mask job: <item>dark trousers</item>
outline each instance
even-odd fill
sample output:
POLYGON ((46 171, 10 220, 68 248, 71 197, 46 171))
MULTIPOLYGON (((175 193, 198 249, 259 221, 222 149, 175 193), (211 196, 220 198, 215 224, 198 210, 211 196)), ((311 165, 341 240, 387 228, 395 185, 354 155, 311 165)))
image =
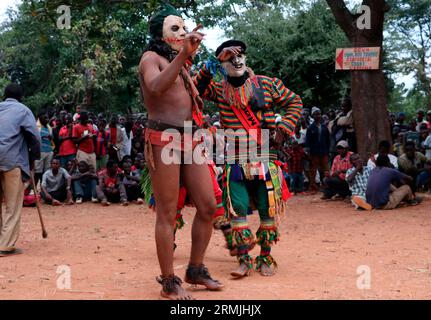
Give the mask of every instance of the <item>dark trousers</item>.
POLYGON ((126 183, 125 187, 128 201, 134 201, 138 199, 139 198, 143 198, 143 195, 141 189, 139 185, 127 185, 126 183))
POLYGON ((76 157, 76 155, 74 154, 70 155, 64 156, 60 156, 60 161, 61 167, 67 170, 67 163, 70 161, 74 160, 76 157))
POLYGON ((291 192, 298 193, 303 192, 304 177, 302 172, 300 173, 291 173, 289 174, 290 182, 290 186, 289 184, 290 190, 291 192))
POLYGON ((79 180, 74 180, 73 185, 74 193, 76 198, 81 198, 84 200, 91 200, 91 198, 97 198, 96 190, 97 182, 95 179, 83 179, 79 180))
POLYGON ((330 198, 338 194, 339 195, 343 197, 351 196, 351 192, 350 192, 348 183, 344 180, 338 177, 330 177, 324 179, 325 188, 324 191, 324 196, 328 198, 330 198))
POLYGON ((329 171, 329 166, 328 162, 329 160, 329 156, 327 155, 311 155, 310 172, 310 190, 313 191, 317 191, 317 187, 315 182, 317 170, 319 170, 320 178, 321 181, 323 181, 323 178, 326 171, 329 171))
MULTIPOLYGON (((59 200, 57 201, 64 202, 67 198, 67 193, 66 186, 63 186, 57 190, 48 193, 54 200, 59 200)), ((46 199, 46 196, 44 192, 42 190, 41 195, 43 199, 44 199, 46 203, 51 204, 52 201, 46 199)))
POLYGON ((103 188, 99 184, 96 188, 97 196, 100 201, 106 200, 107 201, 114 203, 122 201, 127 201, 127 196, 124 184, 121 183, 110 189, 108 188, 103 188))
POLYGON ((425 170, 418 174, 418 175, 416 179, 416 187, 419 188, 423 187, 428 188, 426 187, 430 188, 431 186, 431 172, 425 170))

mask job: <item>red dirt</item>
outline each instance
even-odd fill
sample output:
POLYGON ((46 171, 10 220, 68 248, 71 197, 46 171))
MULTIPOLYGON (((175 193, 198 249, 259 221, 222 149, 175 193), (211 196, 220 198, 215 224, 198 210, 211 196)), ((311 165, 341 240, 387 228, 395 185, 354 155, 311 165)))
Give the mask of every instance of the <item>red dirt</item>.
MULTIPOLYGON (((273 249, 273 254, 279 265, 277 274, 273 277, 263 277, 254 271, 250 277, 233 281, 228 274, 237 266, 235 259, 228 255, 221 232, 215 231, 207 252, 206 263, 213 277, 222 281, 227 286, 223 292, 210 292, 186 286, 197 299, 424 299, 431 299, 431 256, 430 252, 431 236, 431 201, 429 197, 419 206, 388 211, 358 212, 346 202, 324 202, 314 197, 298 196, 289 201, 288 213, 280 226, 281 240, 273 249), (361 290, 357 288, 357 268, 362 265, 370 266, 371 274, 371 290, 361 290)), ((154 279, 159 273, 153 232, 155 219, 155 214, 144 206, 132 205, 126 208, 116 205, 106 208, 92 203, 72 206, 58 207, 43 206, 43 211, 49 235, 47 239, 42 239, 36 208, 24 208, 20 239, 17 246, 24 250, 24 254, 0 259, 0 300, 5 299, 159 299, 160 286, 154 279), (71 290, 56 289, 58 265, 68 265, 71 269, 71 290)), ((183 278, 190 250, 190 228, 194 209, 188 208, 185 215, 186 227, 178 233, 175 266, 176 272, 183 278)), ((249 218, 253 231, 259 226, 256 214, 249 218)), ((251 253, 255 256, 259 252, 257 248, 251 253)))

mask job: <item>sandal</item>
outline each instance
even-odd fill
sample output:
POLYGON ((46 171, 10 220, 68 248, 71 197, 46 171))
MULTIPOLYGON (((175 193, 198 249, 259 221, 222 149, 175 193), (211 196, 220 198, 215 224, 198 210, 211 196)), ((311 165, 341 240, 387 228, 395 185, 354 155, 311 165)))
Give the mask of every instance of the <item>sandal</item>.
POLYGON ((160 276, 156 277, 156 281, 162 285, 161 296, 168 299, 175 300, 189 300, 194 299, 189 295, 187 294, 185 290, 181 287, 182 281, 180 278, 172 274, 173 275, 165 276, 167 277, 160 276), (181 290, 183 293, 183 295, 181 295, 181 290))
POLYGON ((208 290, 212 291, 216 291, 221 290, 224 286, 217 280, 212 279, 210 275, 206 266, 202 264, 199 266, 195 266, 189 265, 186 271, 185 282, 194 285, 204 285, 208 290))
POLYGON ((20 249, 16 248, 15 249, 8 251, 0 251, 0 257, 5 257, 15 255, 21 254, 24 252, 20 249))

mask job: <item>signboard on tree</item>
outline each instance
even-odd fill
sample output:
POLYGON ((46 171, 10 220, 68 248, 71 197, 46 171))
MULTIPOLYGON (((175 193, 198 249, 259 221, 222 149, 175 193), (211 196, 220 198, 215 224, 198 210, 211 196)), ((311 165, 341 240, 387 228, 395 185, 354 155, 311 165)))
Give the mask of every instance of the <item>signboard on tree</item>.
POLYGON ((336 70, 378 70, 380 66, 380 57, 381 47, 359 47, 357 48, 341 48, 336 50, 336 70))

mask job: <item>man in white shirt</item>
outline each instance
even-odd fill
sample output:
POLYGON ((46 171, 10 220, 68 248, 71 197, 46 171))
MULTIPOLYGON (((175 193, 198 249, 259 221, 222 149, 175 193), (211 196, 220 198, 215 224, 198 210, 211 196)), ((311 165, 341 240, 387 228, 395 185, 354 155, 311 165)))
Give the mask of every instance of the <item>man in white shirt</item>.
POLYGON ((426 152, 425 157, 426 155, 427 159, 431 160, 431 132, 430 130, 429 134, 425 140, 422 144, 422 145, 426 152))
POLYGON ((375 155, 371 155, 369 160, 368 161, 367 165, 371 170, 375 168, 376 166, 375 162, 379 155, 387 155, 389 158, 390 162, 394 169, 398 169, 398 158, 394 155, 390 154, 390 151, 391 145, 389 141, 384 140, 379 143, 379 147, 378 148, 379 152, 375 155))

